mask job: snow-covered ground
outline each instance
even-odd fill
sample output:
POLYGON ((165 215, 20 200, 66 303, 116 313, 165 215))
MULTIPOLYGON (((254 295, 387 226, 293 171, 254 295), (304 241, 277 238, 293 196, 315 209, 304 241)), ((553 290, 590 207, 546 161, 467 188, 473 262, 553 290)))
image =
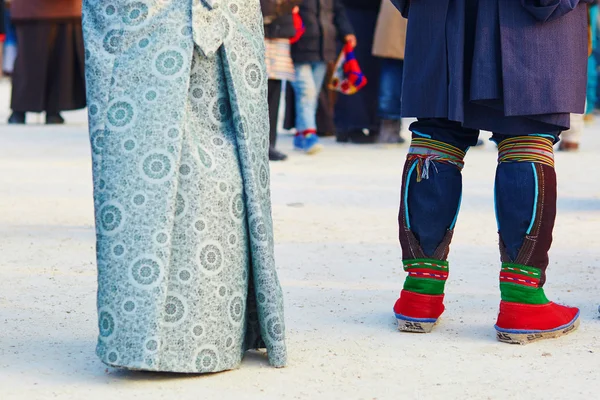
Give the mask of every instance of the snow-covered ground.
POLYGON ((499 263, 492 191, 496 155, 493 145, 471 150, 464 173, 464 200, 451 255, 451 278, 447 287, 447 311, 434 333, 425 336, 397 333, 392 308, 403 281, 396 224, 401 169, 407 148, 343 145, 326 140, 326 151, 314 157, 292 154, 290 137, 281 138, 281 149, 291 153, 290 161, 272 165, 272 177, 277 259, 286 298, 290 366, 280 370, 270 368, 262 355, 250 354, 239 370, 208 376, 182 376, 117 371, 101 364, 94 355, 96 335, 94 239, 90 161, 84 112, 65 113, 69 125, 49 128, 42 125, 7 127, 9 86, 0 82, 0 399, 310 399, 593 399, 600 393, 600 323, 597 308, 600 303, 600 122, 588 127, 580 154, 557 154, 560 201, 555 239, 546 292, 554 300, 582 308, 582 325, 577 332, 567 337, 520 347, 497 343, 493 327, 499 299, 497 284, 499 263))

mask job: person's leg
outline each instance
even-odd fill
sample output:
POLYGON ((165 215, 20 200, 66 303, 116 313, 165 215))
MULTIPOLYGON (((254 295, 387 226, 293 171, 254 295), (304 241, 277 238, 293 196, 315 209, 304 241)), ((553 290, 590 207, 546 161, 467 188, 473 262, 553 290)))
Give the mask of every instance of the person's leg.
POLYGON ((272 161, 282 161, 288 157, 279 151, 275 150, 277 137, 277 132, 278 118, 281 94, 282 86, 282 81, 278 80, 268 79, 268 98, 269 116, 270 128, 269 137, 270 141, 269 152, 269 159, 272 161))
POLYGON ((558 139, 558 133, 540 134, 512 137, 494 134, 493 138, 498 144, 499 157, 496 178, 495 198, 502 266, 500 277, 501 304, 496 328, 499 341, 522 344, 548 337, 561 336, 575 329, 577 325, 579 310, 555 304, 546 298, 543 288, 546 279, 545 272, 549 262, 548 253, 550 249, 556 213, 557 189, 554 161, 553 146, 558 139))
POLYGON ((378 103, 378 113, 381 120, 380 132, 378 140, 381 143, 402 143, 405 141, 400 137, 401 125, 401 104, 402 82, 403 60, 381 58, 381 70, 378 103))
MULTIPOLYGON (((316 137, 316 114, 318 97, 320 88, 317 84, 312 63, 295 63, 296 75, 295 81, 292 84, 294 89, 296 104, 296 126, 297 132, 293 142, 296 149, 304 151, 310 154, 320 150, 316 143, 312 146, 305 140, 310 136, 316 137)), ((324 76, 324 71, 323 76, 320 81, 322 83, 324 76)))
POLYGON ((477 143, 479 132, 471 129, 465 129, 458 123, 442 119, 420 119, 409 127, 414 135, 404 168, 399 219, 399 237, 402 248, 404 268, 408 273, 402 293, 394 307, 400 330, 414 332, 429 332, 444 310, 443 300, 445 282, 448 276, 448 265, 447 258, 454 228, 457 220, 462 192, 462 177, 461 173, 464 163, 464 157, 469 147, 477 143))

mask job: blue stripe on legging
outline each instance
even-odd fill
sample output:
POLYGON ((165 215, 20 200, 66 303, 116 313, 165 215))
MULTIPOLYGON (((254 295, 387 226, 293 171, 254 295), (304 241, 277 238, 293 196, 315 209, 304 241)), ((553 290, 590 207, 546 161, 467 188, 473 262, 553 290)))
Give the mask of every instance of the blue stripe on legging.
POLYGON ((535 194, 533 207, 532 218, 528 229, 526 234, 530 234, 533 228, 536 216, 537 206, 539 193, 538 186, 538 176, 537 171, 535 165, 535 163, 531 163, 533 171, 534 178, 534 182, 535 194))
POLYGON ((410 180, 413 172, 415 169, 417 165, 418 161, 415 161, 412 166, 408 173, 406 180, 406 186, 404 195, 405 215, 405 217, 408 230, 409 229, 411 228, 410 223, 408 207, 408 196, 410 180))

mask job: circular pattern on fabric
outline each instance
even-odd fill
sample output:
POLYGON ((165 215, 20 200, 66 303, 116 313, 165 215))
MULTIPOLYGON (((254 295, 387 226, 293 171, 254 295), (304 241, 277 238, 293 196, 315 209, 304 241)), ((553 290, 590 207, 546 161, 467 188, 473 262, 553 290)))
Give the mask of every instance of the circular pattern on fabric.
POLYGON ((219 287, 217 291, 218 295, 219 296, 223 298, 227 295, 227 287, 223 285, 219 287))
POLYGON ((283 325, 280 320, 280 319, 276 314, 267 319, 266 324, 266 328, 268 335, 272 341, 279 342, 284 340, 284 329, 283 325))
POLYGON ((92 151, 96 154, 101 154, 105 144, 105 131, 103 130, 96 130, 91 136, 91 143, 92 151))
POLYGON ((236 234, 235 233, 231 233, 228 238, 228 242, 230 246, 234 246, 238 244, 238 238, 236 234))
POLYGON ((204 167, 210 170, 213 168, 214 164, 213 159, 209 152, 207 150, 200 146, 198 146, 198 154, 201 162, 204 167))
POLYGON ((234 324, 237 325, 241 324, 245 313, 245 304, 244 300, 242 296, 237 293, 230 301, 228 307, 228 313, 230 321, 234 324))
POLYGON ((167 325, 172 326, 178 325, 183 322, 187 314, 187 306, 183 297, 176 295, 169 295, 166 299, 165 303, 163 320, 167 325))
POLYGON ((134 299, 130 298, 131 299, 126 299, 122 304, 122 308, 125 313, 129 314, 133 313, 136 309, 137 307, 136 303, 134 299))
POLYGON ((231 214, 235 219, 240 220, 244 217, 245 212, 245 208, 244 201, 242 193, 237 193, 232 197, 230 209, 231 209, 231 214))
POLYGON ((184 163, 180 165, 179 171, 180 175, 184 177, 188 177, 191 173, 192 171, 191 167, 187 164, 184 163))
POLYGON ((246 66, 244 70, 245 76, 245 80, 248 86, 253 89, 260 89, 263 79, 261 67, 256 63, 252 62, 246 66))
POLYGON ((269 173, 267 168, 265 164, 260 165, 259 175, 259 179, 262 189, 267 189, 269 186, 269 173))
POLYGON ((220 246, 216 243, 206 244, 200 251, 199 260, 204 271, 209 274, 215 274, 219 273, 223 266, 223 252, 220 246))
POLYGON ((138 46, 143 49, 149 46, 150 44, 150 39, 148 38, 143 38, 138 42, 138 46))
POLYGON ((145 21, 148 16, 148 7, 145 3, 141 2, 134 2, 126 5, 123 10, 123 17, 122 19, 123 23, 129 26, 137 26, 141 24, 145 21))
POLYGON ((107 359, 109 363, 115 365, 119 360, 119 354, 116 350, 112 350, 108 352, 107 359))
POLYGON ((129 269, 129 273, 133 283, 140 288, 151 289, 160 283, 163 273, 162 263, 158 258, 151 256, 143 256, 133 261, 129 269))
POLYGON ((147 198, 145 193, 143 193, 137 192, 139 193, 134 193, 131 199, 131 202, 134 206, 139 207, 143 206, 146 202, 147 198))
POLYGON ((184 194, 180 192, 178 192, 176 196, 175 209, 175 219, 178 220, 182 218, 182 217, 186 215, 189 202, 187 200, 184 194))
POLYGON ((118 243, 112 246, 112 253, 114 257, 119 258, 123 257, 124 256, 126 252, 126 248, 124 243, 118 243))
POLYGON ((154 102, 157 100, 158 96, 158 92, 154 89, 150 89, 146 91, 144 95, 144 99, 149 102, 154 102))
POLYGON ((171 154, 165 151, 154 151, 145 155, 140 163, 140 167, 143 177, 148 181, 154 183, 160 183, 170 179, 174 171, 173 165, 175 164, 171 154))
POLYGON ((135 114, 133 103, 131 100, 118 100, 111 104, 108 110, 107 117, 109 124, 113 130, 122 130, 126 129, 131 126, 134 120, 135 114))
POLYGON ((114 15, 115 15, 116 11, 116 7, 113 5, 108 5, 105 9, 105 14, 110 17, 114 15))
POLYGON ((190 270, 186 269, 181 269, 177 275, 180 282, 184 283, 188 283, 191 280, 192 276, 190 270))
POLYGON ((194 223, 194 227, 196 231, 201 232, 203 232, 206 228, 206 223, 204 220, 200 219, 194 223))
POLYGON ((158 338, 154 337, 147 339, 144 345, 144 350, 149 353, 155 353, 159 350, 160 344, 160 342, 158 338))
POLYGON ((124 140, 122 145, 123 149, 127 152, 130 152, 134 150, 137 146, 137 144, 135 140, 133 139, 127 139, 125 140, 124 140))
POLYGON ((228 121, 231 117, 232 113, 230 104, 227 98, 219 98, 213 103, 212 110, 212 115, 216 122, 220 122, 222 123, 228 121))
POLYGON ((109 339, 114 335, 116 327, 116 323, 114 313, 106 309, 101 309, 99 313, 99 330, 100 336, 104 339, 109 339))
POLYGON ((192 100, 197 101, 203 100, 205 92, 203 88, 200 86, 195 86, 197 87, 192 87, 190 91, 192 100))
POLYGON ((193 336, 197 337, 201 337, 204 333, 204 327, 203 329, 202 325, 196 325, 192 328, 192 332, 193 336))
POLYGON ((93 104, 92 103, 89 107, 89 112, 91 116, 94 116, 98 114, 99 109, 97 105, 93 104))
POLYGON ((124 210, 122 206, 115 202, 108 202, 100 206, 98 213, 98 224, 99 230, 102 235, 110 236, 118 233, 123 228, 125 216, 124 210))
POLYGON ((203 373, 209 373, 214 372, 217 370, 219 363, 218 351, 215 347, 211 346, 207 346, 200 350, 196 358, 196 368, 198 372, 203 373))
POLYGON ((185 27, 181 28, 180 32, 182 36, 187 37, 192 36, 193 32, 193 28, 190 26, 183 26, 185 27))
POLYGON ((179 139, 181 136, 181 132, 180 128, 176 127, 171 127, 166 130, 166 135, 168 139, 173 140, 179 139))
POLYGON ((249 136, 249 125, 246 117, 245 116, 241 116, 236 119, 235 125, 237 129, 237 135, 238 139, 245 140, 247 140, 249 136))
POLYGON ((257 217, 250 221, 250 229, 252 237, 259 241, 263 242, 267 241, 268 237, 267 233, 267 229, 263 221, 257 217))
POLYGON ((180 49, 174 48, 170 48, 159 53, 156 57, 153 63, 155 72, 162 77, 169 79, 176 78, 183 72, 185 63, 186 57, 180 49))
POLYGON ((116 54, 120 52, 122 48, 123 44, 123 38, 124 30, 109 30, 104 37, 103 42, 103 47, 105 51, 111 54, 116 54))
POLYGON ((169 232, 165 230, 161 230, 161 231, 156 232, 153 237, 154 243, 158 246, 162 247, 168 245, 170 241, 170 236, 169 232))

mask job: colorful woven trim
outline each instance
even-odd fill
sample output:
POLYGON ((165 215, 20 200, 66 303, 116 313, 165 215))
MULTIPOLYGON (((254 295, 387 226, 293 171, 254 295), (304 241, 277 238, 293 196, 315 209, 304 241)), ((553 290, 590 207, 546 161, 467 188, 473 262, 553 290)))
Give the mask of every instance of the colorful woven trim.
POLYGON ((410 291, 423 294, 438 295, 444 293, 445 283, 448 277, 449 271, 448 262, 444 261, 429 259, 413 259, 403 261, 404 269, 408 274, 405 282, 404 289, 410 291))
POLYGON ((533 267, 516 264, 507 263, 503 263, 500 274, 500 288, 502 300, 510 302, 529 304, 546 304, 550 301, 546 297, 543 289, 540 285, 542 274, 540 269, 533 267))
POLYGON ((436 166, 431 162, 442 162, 454 165, 461 171, 464 167, 464 162, 465 152, 449 144, 431 139, 423 138, 413 138, 411 144, 408 155, 408 160, 417 160, 417 182, 429 178, 429 170, 431 165, 436 166))
POLYGON ((520 136, 503 140, 498 147, 498 162, 530 162, 543 164, 554 168, 554 161, 553 142, 549 139, 544 137, 528 136, 520 136))

